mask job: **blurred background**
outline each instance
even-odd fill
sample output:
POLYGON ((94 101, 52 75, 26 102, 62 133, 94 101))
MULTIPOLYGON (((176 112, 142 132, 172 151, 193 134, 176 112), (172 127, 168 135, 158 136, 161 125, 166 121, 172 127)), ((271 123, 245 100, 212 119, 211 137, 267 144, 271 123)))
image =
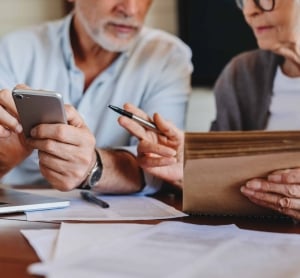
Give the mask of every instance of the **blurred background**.
MULTIPOLYGON (((179 37, 187 43, 191 48, 193 52, 193 56, 194 72, 192 78, 193 91, 190 97, 187 119, 187 124, 186 129, 190 131, 207 131, 215 114, 215 110, 213 96, 213 84, 223 68, 233 56, 243 51, 256 48, 256 44, 251 31, 245 23, 240 10, 236 7, 235 0, 153 0, 153 4, 149 13, 146 24, 150 26, 162 29, 179 37)), ((70 11, 70 6, 66 0, 0 0, 1 13, 0 22, 0 36, 15 29, 42 22, 46 20, 58 19, 70 11)))

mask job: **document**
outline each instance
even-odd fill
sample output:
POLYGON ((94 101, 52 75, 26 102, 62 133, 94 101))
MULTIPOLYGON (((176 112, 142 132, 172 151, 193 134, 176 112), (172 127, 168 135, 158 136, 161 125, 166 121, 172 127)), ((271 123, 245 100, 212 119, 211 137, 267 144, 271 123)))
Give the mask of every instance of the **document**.
POLYGON ((54 221, 75 220, 82 221, 123 220, 142 220, 165 219, 188 216, 188 215, 153 198, 149 197, 133 195, 111 196, 102 195, 101 198, 102 199, 109 204, 109 208, 104 209, 95 204, 83 200, 80 195, 80 190, 75 190, 68 192, 62 192, 51 189, 43 189, 39 190, 25 190, 28 191, 43 195, 60 197, 71 201, 71 205, 69 207, 62 209, 26 212, 27 221, 54 221))
POLYGON ((103 246, 108 242, 112 241, 120 237, 151 227, 153 225, 143 224, 86 224, 82 223, 70 224, 62 223, 60 229, 46 229, 34 230, 26 229, 20 231, 33 248, 39 257, 41 261, 51 261, 55 259, 62 259, 66 256, 72 255, 75 252, 85 252, 85 249, 95 244, 103 246))
POLYGON ((251 131, 247 132, 229 132, 185 133, 185 156, 184 175, 183 198, 183 211, 194 214, 256 216, 280 216, 276 212, 260 207, 254 204, 241 194, 240 187, 246 183, 250 179, 261 177, 265 177, 270 173, 276 170, 290 168, 300 167, 300 131, 251 131))
POLYGON ((126 224, 122 223, 118 224, 70 224, 62 223, 58 236, 58 241, 56 242, 56 246, 54 254, 53 259, 58 260, 64 260, 65 257, 74 254, 79 254, 92 247, 93 246, 97 246, 106 249, 106 245, 110 245, 112 242, 117 241, 121 239, 141 232, 153 226, 154 225, 142 224, 126 224), (80 241, 77 239, 80 238, 80 241), (85 235, 84 237, 81 235, 85 235))
POLYGON ((49 261, 53 259, 54 253, 56 246, 56 242, 59 230, 57 229, 48 229, 32 230, 26 229, 28 230, 20 230, 23 235, 29 242, 37 254, 41 261, 49 261))
POLYGON ((219 226, 208 226, 188 224, 180 222, 166 221, 159 224, 141 228, 130 228, 131 224, 123 224, 122 229, 128 226, 127 233, 115 232, 115 236, 110 235, 109 229, 112 233, 120 228, 119 224, 111 224, 105 228, 106 224, 97 224, 104 228, 105 232, 101 233, 102 228, 98 227, 99 236, 86 240, 80 253, 80 241, 85 235, 77 231, 77 224, 64 223, 59 232, 61 239, 57 241, 56 248, 61 250, 53 260, 31 265, 28 271, 33 274, 59 278, 66 277, 139 277, 184 277, 188 278, 205 277, 250 277, 300 277, 299 267, 300 245, 299 235, 261 232, 242 230, 233 225, 219 226), (69 236, 77 238, 78 245, 75 250, 70 244, 69 236))

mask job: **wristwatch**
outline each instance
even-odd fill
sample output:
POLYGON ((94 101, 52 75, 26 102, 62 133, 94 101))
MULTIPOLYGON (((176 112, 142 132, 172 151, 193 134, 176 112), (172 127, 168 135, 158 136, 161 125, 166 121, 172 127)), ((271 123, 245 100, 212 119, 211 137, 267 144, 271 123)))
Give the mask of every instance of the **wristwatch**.
POLYGON ((94 188, 101 178, 103 169, 103 166, 101 158, 98 151, 96 150, 95 149, 96 157, 96 163, 88 174, 86 179, 82 183, 79 187, 81 189, 90 190, 94 188))

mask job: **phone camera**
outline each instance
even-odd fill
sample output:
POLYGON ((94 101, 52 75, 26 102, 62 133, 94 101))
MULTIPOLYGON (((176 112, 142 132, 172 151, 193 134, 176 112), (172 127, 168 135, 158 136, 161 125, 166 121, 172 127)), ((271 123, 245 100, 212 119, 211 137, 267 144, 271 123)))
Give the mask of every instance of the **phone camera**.
POLYGON ((20 94, 15 96, 18 97, 16 98, 22 100, 24 96, 20 94))

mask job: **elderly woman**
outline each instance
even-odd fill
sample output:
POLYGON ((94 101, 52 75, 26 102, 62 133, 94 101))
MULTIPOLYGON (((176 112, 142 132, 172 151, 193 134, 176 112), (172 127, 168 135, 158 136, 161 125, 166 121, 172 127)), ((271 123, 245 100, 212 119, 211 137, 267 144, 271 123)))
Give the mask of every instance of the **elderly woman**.
MULTIPOLYGON (((234 58, 226 67, 220 76, 215 87, 217 113, 216 120, 212 123, 211 130, 280 130, 287 129, 292 130, 300 129, 300 0, 236 0, 237 5, 242 11, 246 21, 253 31, 260 49, 242 54, 234 58)), ((119 119, 120 124, 141 139, 139 146, 139 160, 141 167, 161 178, 180 186, 183 174, 183 133, 167 122, 158 115, 154 115, 153 120, 157 126, 166 136, 159 136, 138 126, 130 120, 123 117, 119 119)), ((253 179, 241 188, 241 192, 253 202, 259 205, 276 210, 293 218, 300 220, 300 169, 287 169, 271 173, 266 179, 253 179)), ((124 107, 141 116, 146 117, 143 112, 128 104, 124 107)))

